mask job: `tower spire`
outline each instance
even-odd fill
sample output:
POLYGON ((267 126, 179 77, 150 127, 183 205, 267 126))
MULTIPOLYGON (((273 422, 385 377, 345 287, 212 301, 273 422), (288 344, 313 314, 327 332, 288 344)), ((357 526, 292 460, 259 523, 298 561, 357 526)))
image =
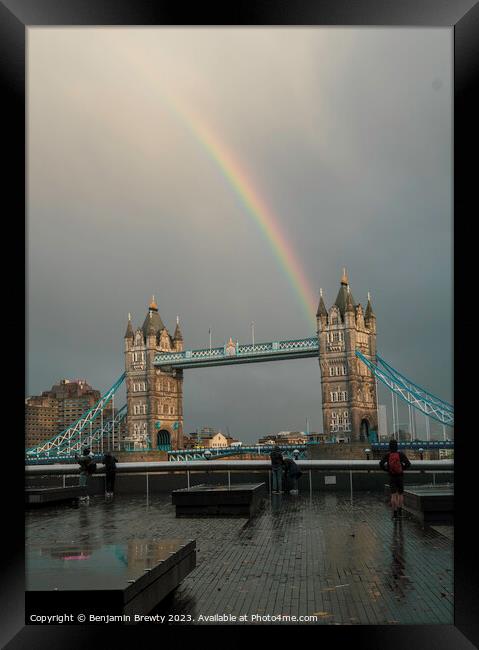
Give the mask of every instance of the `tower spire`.
POLYGON ((124 337, 125 339, 128 338, 134 338, 134 334, 131 319, 131 315, 132 314, 128 313, 128 322, 126 330, 124 337))
POLYGON ((157 334, 157 330, 154 323, 153 318, 153 313, 150 309, 148 316, 148 323, 146 329, 146 335, 148 336, 157 334))
POLYGON ((177 314, 177 322, 173 338, 173 340, 180 340, 182 341, 183 339, 179 324, 179 317, 177 314))
POLYGON ((350 291, 349 284, 347 287, 347 292, 345 308, 345 312, 353 312, 354 314, 354 304, 352 299, 352 295, 350 291))
POLYGON ((369 291, 368 293, 368 301, 365 313, 365 320, 368 321, 372 318, 375 318, 375 315, 373 311, 371 300, 371 295, 369 291))
POLYGON ((318 308, 316 315, 317 319, 321 316, 326 316, 327 318, 327 312, 324 301, 323 296, 323 291, 321 287, 320 290, 320 298, 318 308))
POLYGON ((349 283, 346 269, 347 268, 343 267, 343 272, 341 280, 341 284, 344 285, 349 285, 349 283))
POLYGON ((155 296, 153 295, 150 303, 148 309, 145 319, 143 323, 142 328, 144 336, 155 333, 158 334, 164 326, 158 311, 158 305, 156 301, 155 296))

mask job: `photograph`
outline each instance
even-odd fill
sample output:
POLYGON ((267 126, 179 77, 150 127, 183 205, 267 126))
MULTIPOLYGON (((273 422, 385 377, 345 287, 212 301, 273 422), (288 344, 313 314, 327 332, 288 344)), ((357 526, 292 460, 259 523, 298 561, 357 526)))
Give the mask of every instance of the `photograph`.
POLYGON ((366 625, 453 623, 453 501, 454 409, 452 396, 452 34, 448 28, 37 28, 28 31, 28 216, 27 221, 28 371, 25 413, 27 602, 42 616, 86 616, 86 622, 275 623, 366 625))
POLYGON ((371 633, 420 648, 471 647, 467 609, 477 606, 456 548, 463 538, 466 468, 464 435, 455 440, 455 401, 465 396, 455 385, 457 356, 455 316, 461 157, 466 121, 458 129, 459 93, 466 101, 470 74, 462 47, 473 32, 454 27, 467 9, 452 18, 347 18, 344 8, 332 19, 256 16, 258 25, 243 15, 236 22, 155 20, 152 14, 105 7, 89 16, 57 9, 35 15, 27 2, 16 12, 9 3, 4 42, 11 78, 9 108, 23 100, 24 153, 12 156, 12 176, 24 166, 24 194, 15 211, 24 210, 24 317, 23 454, 24 469, 23 556, 13 559, 5 582, 13 585, 21 558, 24 613, 13 596, 3 615, 10 617, 7 647, 82 647, 97 633, 115 634, 122 629, 230 635, 234 627, 249 633, 264 627, 291 640, 303 628, 356 635, 359 647, 371 633))

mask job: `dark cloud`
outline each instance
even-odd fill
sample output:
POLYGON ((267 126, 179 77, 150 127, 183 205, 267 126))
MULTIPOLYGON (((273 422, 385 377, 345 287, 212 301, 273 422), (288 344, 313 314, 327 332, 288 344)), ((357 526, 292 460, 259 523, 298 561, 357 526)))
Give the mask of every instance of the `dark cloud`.
MULTIPOLYGON (((157 295, 162 319, 172 329, 179 313, 186 346, 207 346, 209 326, 213 331, 213 344, 222 344, 229 336, 248 342, 253 319, 257 341, 312 335, 315 329, 264 236, 208 154, 168 102, 172 95, 200 115, 243 165, 291 243, 315 291, 322 285, 328 305, 335 299, 342 267, 347 265, 354 296, 363 303, 371 290, 378 319, 378 346, 384 358, 445 399, 452 399, 451 31, 443 29, 37 29, 29 29, 28 301, 28 393, 37 394, 62 377, 83 377, 104 390, 123 370, 123 336, 128 312, 141 324, 151 293, 157 295)), ((273 430, 304 429, 307 416, 312 430, 321 427, 320 378, 316 359, 185 372, 185 427, 220 426, 248 441, 273 430)))

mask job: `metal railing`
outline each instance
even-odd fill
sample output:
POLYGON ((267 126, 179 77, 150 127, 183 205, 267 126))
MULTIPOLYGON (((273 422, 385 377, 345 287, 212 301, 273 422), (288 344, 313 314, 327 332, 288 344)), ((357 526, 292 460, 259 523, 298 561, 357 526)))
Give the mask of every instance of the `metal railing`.
MULTIPOLYGON (((191 486, 191 475, 196 473, 207 474, 218 472, 227 474, 227 486, 231 486, 232 474, 249 472, 268 473, 268 484, 269 494, 272 490, 271 463, 267 461, 255 461, 245 460, 199 461, 182 461, 117 463, 117 474, 145 476, 144 492, 149 505, 150 487, 150 477, 159 474, 181 474, 185 476, 187 489, 191 486)), ((353 503, 353 473, 366 475, 371 474, 381 474, 387 479, 387 473, 380 469, 378 460, 300 460, 296 462, 309 484, 309 493, 311 498, 313 491, 313 472, 325 472, 347 474, 349 479, 347 485, 350 492, 351 504, 353 503)), ((436 485, 436 474, 453 474, 454 468, 454 460, 447 459, 436 461, 427 460, 415 461, 411 468, 404 473, 408 475, 432 474, 432 485, 436 485)), ((26 477, 40 477, 57 476, 62 477, 63 487, 66 487, 66 477, 78 475, 79 467, 75 469, 70 465, 31 465, 25 467, 26 477)), ((93 476, 105 476, 99 463, 97 472, 93 476)))
MULTIPOLYGON (((169 473, 191 471, 223 472, 228 471, 266 471, 271 470, 271 462, 258 460, 237 460, 205 461, 195 460, 193 461, 173 461, 116 463, 117 473, 140 474, 169 473)), ((379 467, 379 460, 299 460, 295 462, 302 471, 324 471, 328 470, 337 471, 375 471, 384 473, 379 467)), ((414 461, 406 474, 425 472, 450 472, 454 470, 454 462, 451 458, 443 460, 430 460, 414 461)), ((29 465, 25 467, 26 476, 75 474, 79 472, 79 468, 74 468, 69 464, 55 464, 53 465, 29 465)), ((103 467, 99 463, 97 473, 101 473, 103 467)))

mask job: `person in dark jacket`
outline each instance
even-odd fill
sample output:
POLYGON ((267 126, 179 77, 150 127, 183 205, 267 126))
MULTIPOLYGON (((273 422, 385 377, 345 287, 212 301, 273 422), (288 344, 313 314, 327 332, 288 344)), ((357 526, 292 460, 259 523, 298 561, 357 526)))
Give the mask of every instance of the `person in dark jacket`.
POLYGON ((295 461, 289 458, 285 458, 284 461, 285 481, 286 485, 286 491, 294 494, 298 494, 298 480, 302 473, 299 468, 295 461))
POLYGON ((283 467, 283 457, 280 449, 278 445, 275 445, 272 450, 270 455, 272 467, 272 493, 282 493, 283 467))
POLYGON ((379 463, 380 468, 389 473, 389 481, 391 496, 391 506, 393 510, 393 520, 402 517, 402 508, 404 499, 403 495, 404 489, 403 472, 412 465, 406 455, 402 452, 398 452, 398 445, 396 440, 392 439, 389 444, 389 452, 383 457, 379 463))
POLYGON ((116 467, 117 459, 109 452, 105 452, 102 463, 103 462, 105 469, 106 480, 105 495, 107 497, 111 497, 113 496, 116 473, 116 467))
MULTIPOLYGON (((88 479, 90 475, 90 466, 93 461, 88 447, 84 447, 83 451, 81 456, 75 456, 80 466, 80 470, 79 485, 85 488, 85 492, 87 492, 88 486, 88 479)), ((89 502, 89 497, 87 493, 85 497, 80 497, 80 500, 84 502, 89 502)))

